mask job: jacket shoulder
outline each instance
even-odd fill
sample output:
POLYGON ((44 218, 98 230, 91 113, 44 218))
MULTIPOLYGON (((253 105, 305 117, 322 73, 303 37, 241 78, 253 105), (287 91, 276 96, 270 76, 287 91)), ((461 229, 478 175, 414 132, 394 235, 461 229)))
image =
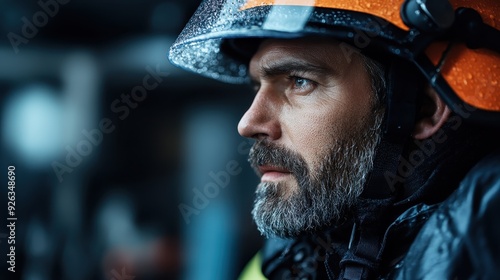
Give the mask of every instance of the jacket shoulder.
POLYGON ((500 212, 500 151, 491 154, 484 158, 473 167, 463 179, 458 189, 446 200, 442 203, 421 230, 412 244, 402 263, 398 267, 394 274, 396 279, 491 279, 500 274, 500 224, 497 217, 500 212))

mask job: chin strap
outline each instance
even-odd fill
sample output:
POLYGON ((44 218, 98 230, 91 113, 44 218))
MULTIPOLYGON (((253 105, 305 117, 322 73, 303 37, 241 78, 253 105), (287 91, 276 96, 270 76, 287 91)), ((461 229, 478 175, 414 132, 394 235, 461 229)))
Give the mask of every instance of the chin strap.
POLYGON ((422 92, 424 83, 420 75, 415 72, 407 63, 399 60, 393 60, 386 71, 387 91, 387 103, 384 134, 376 152, 373 169, 369 176, 355 214, 355 223, 353 227, 348 250, 340 262, 340 274, 338 279, 371 279, 379 274, 379 266, 383 251, 383 240, 387 228, 397 215, 393 207, 399 192, 403 187, 403 182, 394 180, 398 173, 399 163, 411 132, 415 123, 417 95, 422 92))
POLYGON ((348 250, 342 258, 339 265, 341 270, 339 279, 347 279, 351 280, 360 279, 371 279, 376 278, 379 274, 379 266, 382 255, 385 234, 387 226, 390 224, 389 219, 380 219, 380 217, 393 217, 393 213, 391 213, 391 207, 394 202, 393 199, 372 200, 368 199, 362 199, 358 206, 359 211, 356 221, 353 226, 350 240, 348 250))
POLYGON ((371 199, 382 199, 392 197, 399 186, 391 179, 397 174, 400 158, 405 148, 408 138, 411 134, 415 124, 417 101, 417 96, 423 92, 425 83, 423 77, 407 62, 393 57, 386 70, 386 94, 387 104, 385 114, 382 139, 377 148, 375 156, 373 169, 370 173, 368 179, 361 197, 371 199))

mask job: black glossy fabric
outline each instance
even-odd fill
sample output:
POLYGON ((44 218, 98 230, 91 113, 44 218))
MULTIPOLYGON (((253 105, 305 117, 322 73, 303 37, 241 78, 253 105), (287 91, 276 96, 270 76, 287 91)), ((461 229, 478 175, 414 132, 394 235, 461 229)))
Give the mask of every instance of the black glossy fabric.
POLYGON ((410 248, 408 253, 393 275, 395 279, 499 279, 500 275, 500 153, 496 153, 480 162, 465 178, 457 191, 441 204, 422 229, 410 248))

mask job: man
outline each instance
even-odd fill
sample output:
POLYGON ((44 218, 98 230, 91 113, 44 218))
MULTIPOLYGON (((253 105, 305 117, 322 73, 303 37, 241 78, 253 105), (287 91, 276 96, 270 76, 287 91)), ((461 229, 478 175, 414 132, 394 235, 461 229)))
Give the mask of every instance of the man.
POLYGON ((500 227, 493 217, 500 209, 500 155, 498 151, 500 99, 498 88, 500 53, 500 32, 492 27, 500 25, 495 15, 500 11, 499 4, 493 0, 471 1, 366 1, 263 1, 204 1, 171 49, 170 58, 173 63, 189 70, 226 82, 242 83, 251 80, 255 90, 254 101, 239 123, 238 130, 242 136, 256 139, 248 160, 262 179, 257 188, 253 216, 258 228, 268 241, 262 251, 262 271, 268 279, 491 279, 498 273, 500 262, 500 227))

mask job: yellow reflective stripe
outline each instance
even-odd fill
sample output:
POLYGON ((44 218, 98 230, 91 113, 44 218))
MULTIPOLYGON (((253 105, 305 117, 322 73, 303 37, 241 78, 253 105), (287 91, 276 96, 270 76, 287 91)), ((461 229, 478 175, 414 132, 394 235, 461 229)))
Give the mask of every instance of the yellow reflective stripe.
POLYGON ((267 280, 261 271, 261 265, 262 261, 260 252, 258 252, 249 262, 244 269, 238 279, 241 280, 267 280))

